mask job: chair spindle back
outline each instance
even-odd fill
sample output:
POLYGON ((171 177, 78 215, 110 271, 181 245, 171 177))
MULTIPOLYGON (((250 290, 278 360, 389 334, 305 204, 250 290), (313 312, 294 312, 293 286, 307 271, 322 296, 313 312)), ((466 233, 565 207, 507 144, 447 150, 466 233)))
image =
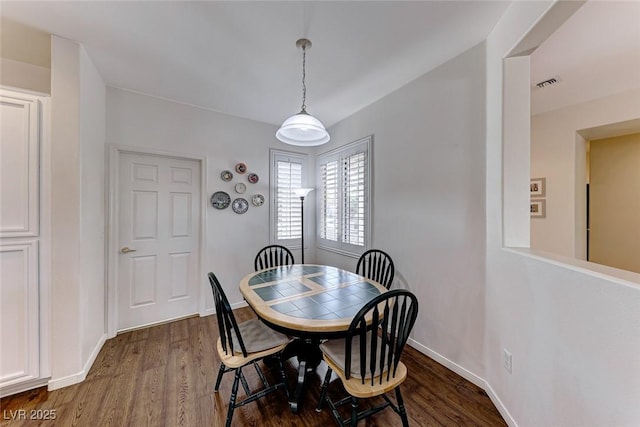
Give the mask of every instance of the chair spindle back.
POLYGON ((261 249, 256 256, 254 262, 254 267, 255 271, 259 271, 268 268, 280 266, 292 265, 295 263, 293 255, 289 249, 283 246, 277 245, 270 245, 261 249))
POLYGON ((214 273, 210 272, 208 276, 212 288, 221 343, 223 349, 227 354, 235 352, 238 346, 246 358, 248 354, 236 320, 227 298, 217 278, 214 273), (232 330, 235 336, 235 340, 231 332, 232 330))
POLYGON ((356 273, 364 276, 370 279, 374 280, 383 285, 388 289, 390 288, 394 278, 395 272, 394 264, 392 259, 388 254, 381 250, 375 249, 371 249, 362 254, 358 261, 356 268, 356 273))
POLYGON ((354 336, 359 339, 360 375, 364 385, 366 373, 370 375, 371 385, 374 385, 374 377, 378 376, 380 385, 383 381, 389 381, 390 377, 395 377, 398 364, 405 345, 416 320, 418 312, 418 301, 414 294, 406 290, 392 290, 378 296, 367 303, 354 317, 350 325, 345 343, 346 356, 345 361, 345 375, 348 380, 351 375, 352 344, 354 336))

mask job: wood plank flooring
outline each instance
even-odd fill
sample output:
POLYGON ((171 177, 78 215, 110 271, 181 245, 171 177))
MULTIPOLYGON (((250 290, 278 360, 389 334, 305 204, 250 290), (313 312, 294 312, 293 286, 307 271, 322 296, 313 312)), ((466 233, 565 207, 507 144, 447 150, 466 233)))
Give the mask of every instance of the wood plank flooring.
MULTIPOLYGON (((225 374, 219 393, 212 393, 219 364, 215 344, 218 335, 215 315, 202 318, 196 317, 122 334, 106 342, 85 381, 79 384, 50 392, 42 388, 0 399, 1 426, 19 426, 136 426, 224 426, 233 377, 232 373, 225 374), (55 420, 29 419, 42 417, 55 414, 55 420)), ((410 373, 402 388, 411 426, 502 426, 506 424, 484 391, 414 349, 407 347, 402 357, 410 373)), ((328 427, 335 424, 327 408, 318 414, 315 410, 321 384, 327 366, 323 363, 308 377, 304 401, 298 415, 291 413, 283 393, 278 391, 236 410, 233 426, 298 427, 328 427)), ((400 426, 400 419, 390 408, 359 424, 359 426, 400 426)), ((291 392, 295 386, 297 362, 293 358, 285 364, 291 392)), ((247 367, 244 372, 253 390, 261 386, 254 369, 247 367)), ((334 397, 345 395, 339 380, 334 376, 328 392, 334 397)), ((239 322, 254 315, 249 308, 235 310, 239 322)), ((264 370, 268 378, 275 378, 276 373, 267 366, 264 370)), ((241 390, 239 399, 245 395, 241 390)))

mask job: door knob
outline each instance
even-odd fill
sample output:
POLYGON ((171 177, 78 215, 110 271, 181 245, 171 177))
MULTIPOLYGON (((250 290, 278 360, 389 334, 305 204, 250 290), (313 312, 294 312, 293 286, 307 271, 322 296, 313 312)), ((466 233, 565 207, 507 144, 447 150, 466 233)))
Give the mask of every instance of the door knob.
POLYGON ((128 247, 124 247, 119 251, 124 254, 132 252, 133 252, 137 251, 135 249, 131 249, 128 247))

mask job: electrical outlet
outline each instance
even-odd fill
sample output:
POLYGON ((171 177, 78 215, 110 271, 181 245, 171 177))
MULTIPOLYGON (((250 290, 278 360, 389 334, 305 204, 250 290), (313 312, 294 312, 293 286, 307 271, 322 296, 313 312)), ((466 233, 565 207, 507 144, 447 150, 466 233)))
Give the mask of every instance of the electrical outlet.
POLYGON ((505 347, 503 350, 503 365, 506 371, 511 374, 512 372, 512 355, 505 347))

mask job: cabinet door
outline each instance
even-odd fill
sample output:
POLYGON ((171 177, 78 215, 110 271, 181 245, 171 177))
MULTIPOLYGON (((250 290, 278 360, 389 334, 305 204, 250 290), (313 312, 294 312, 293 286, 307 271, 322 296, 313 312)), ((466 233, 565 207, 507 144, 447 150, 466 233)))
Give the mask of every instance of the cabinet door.
POLYGON ((0 95, 0 115, 1 119, 0 138, 0 238, 11 237, 37 237, 39 233, 38 227, 39 205, 39 191, 38 187, 39 177, 39 102, 34 99, 14 97, 4 92, 0 95))
POLYGON ((38 256, 38 243, 36 239, 29 241, 14 241, 10 243, 0 243, 0 336, 2 340, 0 347, 0 383, 2 387, 37 378, 39 374, 39 351, 38 256))

